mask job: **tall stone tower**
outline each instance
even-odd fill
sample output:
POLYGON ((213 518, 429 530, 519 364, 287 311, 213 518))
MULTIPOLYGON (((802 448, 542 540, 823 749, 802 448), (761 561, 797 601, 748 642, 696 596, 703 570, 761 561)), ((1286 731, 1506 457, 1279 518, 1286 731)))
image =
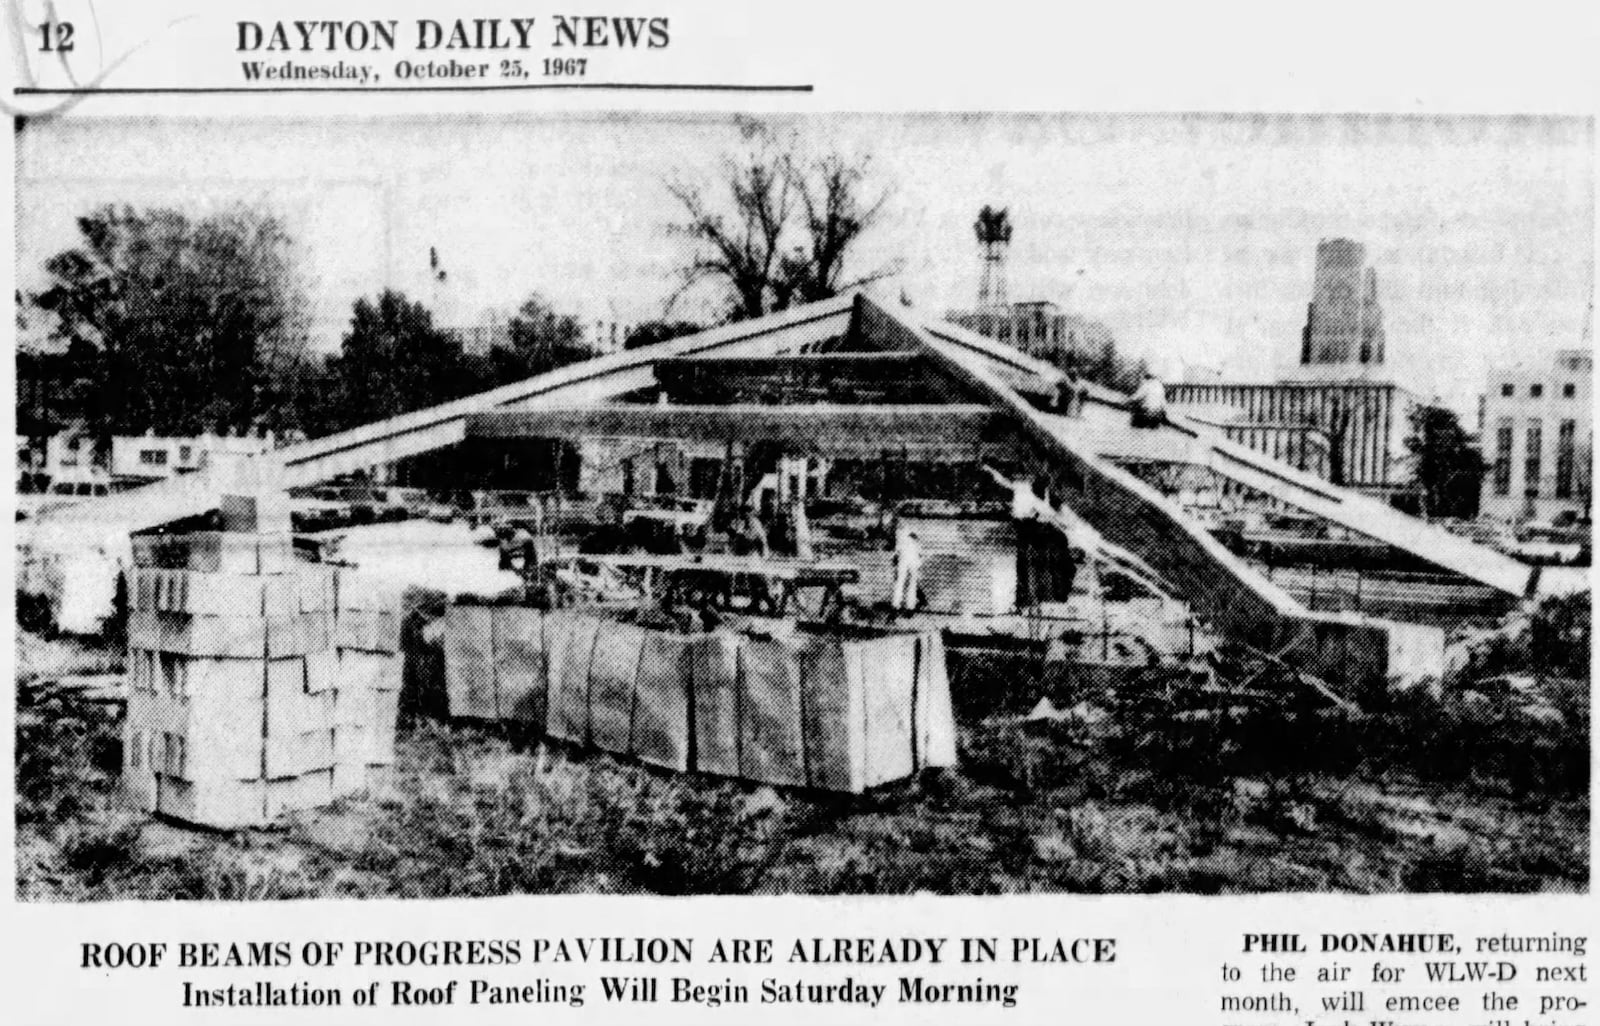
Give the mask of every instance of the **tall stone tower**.
POLYGON ((1365 246, 1348 239, 1337 238, 1320 240, 1317 249, 1313 296, 1302 338, 1301 365, 1308 367, 1343 366, 1353 368, 1382 365, 1385 359, 1385 337, 1374 269, 1367 265, 1365 246))
POLYGON ((1008 306, 1006 264, 1012 228, 1006 209, 998 209, 985 205, 980 211, 973 228, 979 245, 980 267, 980 279, 977 306, 977 313, 988 316, 1004 314, 1008 306))

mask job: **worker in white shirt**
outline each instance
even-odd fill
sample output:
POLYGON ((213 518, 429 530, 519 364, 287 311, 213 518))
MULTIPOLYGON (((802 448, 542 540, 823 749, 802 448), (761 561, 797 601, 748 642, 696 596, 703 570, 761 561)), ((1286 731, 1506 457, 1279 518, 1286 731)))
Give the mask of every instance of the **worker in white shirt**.
POLYGON ((1152 371, 1147 369, 1144 373, 1143 380, 1133 396, 1131 407, 1131 425, 1136 428, 1154 428, 1162 426, 1167 423, 1165 393, 1164 386, 1152 371))
POLYGON ((920 584, 920 571, 923 558, 922 546, 915 531, 903 523, 897 532, 894 556, 894 581, 891 601, 894 610, 912 612, 917 607, 920 584))
POLYGON ((1023 476, 1013 480, 1006 477, 993 467, 985 465, 984 469, 998 484, 1009 490, 1011 496, 1010 505, 1011 515, 1014 520, 1020 521, 1037 519, 1047 506, 1036 492, 1034 484, 1030 478, 1023 476))

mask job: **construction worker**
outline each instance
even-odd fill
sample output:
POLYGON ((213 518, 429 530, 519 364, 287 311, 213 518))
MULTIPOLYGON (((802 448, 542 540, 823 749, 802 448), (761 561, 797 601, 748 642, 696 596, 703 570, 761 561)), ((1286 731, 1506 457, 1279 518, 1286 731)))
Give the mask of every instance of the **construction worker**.
POLYGON ((1081 415, 1087 389, 1085 384, 1079 380, 1074 371, 1069 369, 1062 378, 1057 381, 1051 405, 1051 412, 1067 417, 1077 417, 1081 415))
POLYGON ((814 543, 804 498, 796 494, 791 500, 790 521, 793 538, 793 550, 796 557, 803 560, 813 560, 815 556, 814 543))
POLYGON ((755 506, 748 504, 744 507, 742 517, 737 527, 741 545, 737 554, 748 555, 756 555, 766 559, 771 553, 766 529, 755 506))
POLYGON ((920 585, 920 572, 923 556, 921 544, 914 529, 903 523, 897 532, 894 554, 894 580, 891 601, 893 610, 909 612, 916 610, 920 585))
POLYGON ((1165 392, 1164 386, 1151 369, 1145 369, 1142 382, 1133 396, 1131 406, 1131 425, 1136 428, 1157 428, 1167 424, 1165 392))
POLYGON ((525 575, 538 567, 534 537, 525 524, 519 522, 515 524, 502 548, 501 559, 501 568, 507 570, 520 569, 525 575), (519 559, 522 565, 516 565, 519 559))
POLYGON ((1012 520, 1021 521, 1037 519, 1044 501, 1036 493, 1034 482, 1025 475, 1014 480, 1006 477, 993 467, 985 465, 983 469, 999 484, 1010 491, 1011 496, 1010 509, 1012 520))

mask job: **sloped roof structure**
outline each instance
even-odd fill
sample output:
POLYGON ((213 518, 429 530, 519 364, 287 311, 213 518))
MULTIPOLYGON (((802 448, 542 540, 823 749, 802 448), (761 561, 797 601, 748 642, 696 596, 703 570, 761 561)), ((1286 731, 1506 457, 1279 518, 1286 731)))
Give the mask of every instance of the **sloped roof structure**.
POLYGON ((1064 418, 1041 412, 1024 396, 1050 391, 1061 376, 1055 368, 1003 344, 907 308, 882 306, 862 295, 848 295, 635 350, 600 357, 493 390, 282 449, 237 464, 50 511, 32 528, 36 545, 69 544, 86 533, 128 532, 207 511, 231 490, 307 486, 353 471, 456 445, 473 435, 546 432, 556 436, 630 429, 668 435, 726 433, 742 425, 792 443, 807 438, 854 440, 866 449, 897 436, 954 445, 996 440, 1023 446, 1055 482, 1074 512, 1110 540, 1146 560, 1196 612, 1231 634, 1324 668, 1347 656, 1351 633, 1378 629, 1372 620, 1312 612, 1228 550, 1159 491, 1116 464, 1118 460, 1147 459, 1204 466, 1221 477, 1389 544, 1463 577, 1518 596, 1532 583, 1529 566, 1227 440, 1217 431, 1176 418, 1167 428, 1134 430, 1128 424, 1126 395, 1094 388, 1082 417, 1064 418), (737 391, 776 387, 802 395, 811 377, 836 381, 855 373, 864 390, 874 381, 896 380, 895 394, 861 395, 849 406, 756 404, 737 391), (696 397, 688 406, 645 406, 624 397, 665 387, 696 397))

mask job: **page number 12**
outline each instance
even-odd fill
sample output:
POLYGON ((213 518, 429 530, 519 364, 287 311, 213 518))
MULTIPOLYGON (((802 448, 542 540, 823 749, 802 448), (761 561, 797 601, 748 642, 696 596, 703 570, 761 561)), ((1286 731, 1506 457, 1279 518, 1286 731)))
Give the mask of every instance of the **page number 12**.
POLYGON ((74 25, 69 22, 47 22, 40 26, 41 38, 40 51, 45 52, 71 52, 74 48, 74 25))

